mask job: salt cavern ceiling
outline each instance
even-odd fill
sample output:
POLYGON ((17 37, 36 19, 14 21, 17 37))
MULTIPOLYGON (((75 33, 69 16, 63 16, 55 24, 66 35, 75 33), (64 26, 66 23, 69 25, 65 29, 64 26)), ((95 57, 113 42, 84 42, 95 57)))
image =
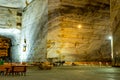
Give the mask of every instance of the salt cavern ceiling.
MULTIPOLYGON (((92 55, 94 60, 94 58, 96 58, 102 57, 109 58, 110 56, 110 40, 107 38, 111 35, 110 22, 110 0, 48 0, 47 5, 48 5, 48 21, 47 26, 48 24, 48 29, 47 42, 50 46, 47 47, 48 52, 48 59, 50 56, 50 59, 53 55, 57 55, 53 57, 57 57, 59 53, 60 54, 67 60, 72 56, 75 56, 77 61, 78 60, 87 57, 90 59, 92 55), (56 44, 52 45, 48 43, 54 42, 56 44)), ((14 28, 20 30, 22 29, 21 22, 21 15, 19 15, 26 6, 33 5, 31 4, 40 0, 0 0, 0 5, 3 9, 3 6, 8 8, 6 12, 5 12, 8 16, 8 13, 14 15, 7 20, 3 20, 11 24, 15 26, 8 25, 4 27, 7 29, 9 29, 14 28), (18 24, 16 25, 15 23, 14 25, 14 21, 18 24), (18 13, 18 14, 17 16, 16 13, 18 13)), ((3 24, 5 24, 4 22, 0 23, 0 27, 3 28, 3 24)), ((0 15, 2 15, 5 13, 4 12, 0 12, 0 15)), ((0 18, 0 21, 2 22, 2 18, 0 18)), ((4 35, 8 35, 7 33, 5 34, 4 32, 4 35)), ((23 24, 24 26, 24 22, 22 22, 23 24)), ((36 7, 33 8, 36 9, 36 7)), ((6 17, 6 15, 4 16, 4 17, 6 17)), ((37 15, 32 15, 35 16, 37 15)), ((3 16, 0 16, 1 17, 3 17, 3 16)))

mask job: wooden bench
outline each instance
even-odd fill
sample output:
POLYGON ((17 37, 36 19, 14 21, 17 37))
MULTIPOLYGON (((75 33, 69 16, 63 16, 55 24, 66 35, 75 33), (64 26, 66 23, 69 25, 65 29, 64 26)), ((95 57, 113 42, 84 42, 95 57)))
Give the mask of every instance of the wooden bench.
POLYGON ((26 69, 27 71, 26 67, 28 66, 24 66, 20 65, 22 66, 10 66, 12 67, 10 73, 12 73, 12 75, 26 75, 26 69))

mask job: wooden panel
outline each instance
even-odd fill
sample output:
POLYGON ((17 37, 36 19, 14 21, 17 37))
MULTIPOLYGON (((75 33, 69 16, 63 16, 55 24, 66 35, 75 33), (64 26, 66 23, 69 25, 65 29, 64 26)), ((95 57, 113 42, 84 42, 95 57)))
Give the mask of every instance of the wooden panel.
POLYGON ((8 56, 8 49, 10 45, 10 39, 2 37, 0 37, 0 56, 8 56))
POLYGON ((6 50, 0 50, 0 56, 8 56, 8 51, 6 50))

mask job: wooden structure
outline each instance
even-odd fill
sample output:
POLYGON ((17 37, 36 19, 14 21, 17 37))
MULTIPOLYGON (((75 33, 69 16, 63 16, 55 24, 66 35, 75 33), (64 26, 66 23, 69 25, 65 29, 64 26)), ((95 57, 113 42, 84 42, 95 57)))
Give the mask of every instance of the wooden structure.
POLYGON ((10 39, 9 38, 1 37, 0 35, 0 57, 7 56, 8 56, 8 54, 9 50, 8 50, 10 47, 10 39))
POLYGON ((26 69, 27 71, 26 67, 28 66, 22 65, 11 65, 11 67, 10 68, 6 68, 6 74, 4 75, 7 75, 11 73, 13 74, 11 75, 26 75, 26 69))
POLYGON ((7 63, 3 64, 5 65, 0 65, 0 75, 26 75, 27 67, 27 65, 20 64, 16 64, 12 63, 13 64, 7 63))

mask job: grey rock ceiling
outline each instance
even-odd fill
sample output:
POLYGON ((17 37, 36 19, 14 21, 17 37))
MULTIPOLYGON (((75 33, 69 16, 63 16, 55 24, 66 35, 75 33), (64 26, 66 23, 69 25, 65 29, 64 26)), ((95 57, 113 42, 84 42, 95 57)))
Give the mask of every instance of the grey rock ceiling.
POLYGON ((31 2, 33 0, 0 0, 0 6, 8 7, 17 8, 23 8, 31 2))
POLYGON ((74 20, 77 22, 92 24, 97 24, 102 25, 106 24, 104 25, 109 25, 110 13, 110 5, 109 0, 99 0, 101 1, 97 0, 59 0, 62 2, 57 4, 59 5, 56 5, 57 3, 53 1, 49 1, 51 4, 51 2, 55 4, 53 5, 54 4, 50 5, 49 6, 49 13, 51 18, 61 15, 65 17, 71 18, 70 19, 71 21, 74 20), (103 24, 99 23, 101 22, 105 24, 103 24), (106 20, 107 22, 107 23, 105 22, 106 20), (59 13, 61 14, 58 14, 59 13), (59 15, 56 15, 57 14, 59 15))

